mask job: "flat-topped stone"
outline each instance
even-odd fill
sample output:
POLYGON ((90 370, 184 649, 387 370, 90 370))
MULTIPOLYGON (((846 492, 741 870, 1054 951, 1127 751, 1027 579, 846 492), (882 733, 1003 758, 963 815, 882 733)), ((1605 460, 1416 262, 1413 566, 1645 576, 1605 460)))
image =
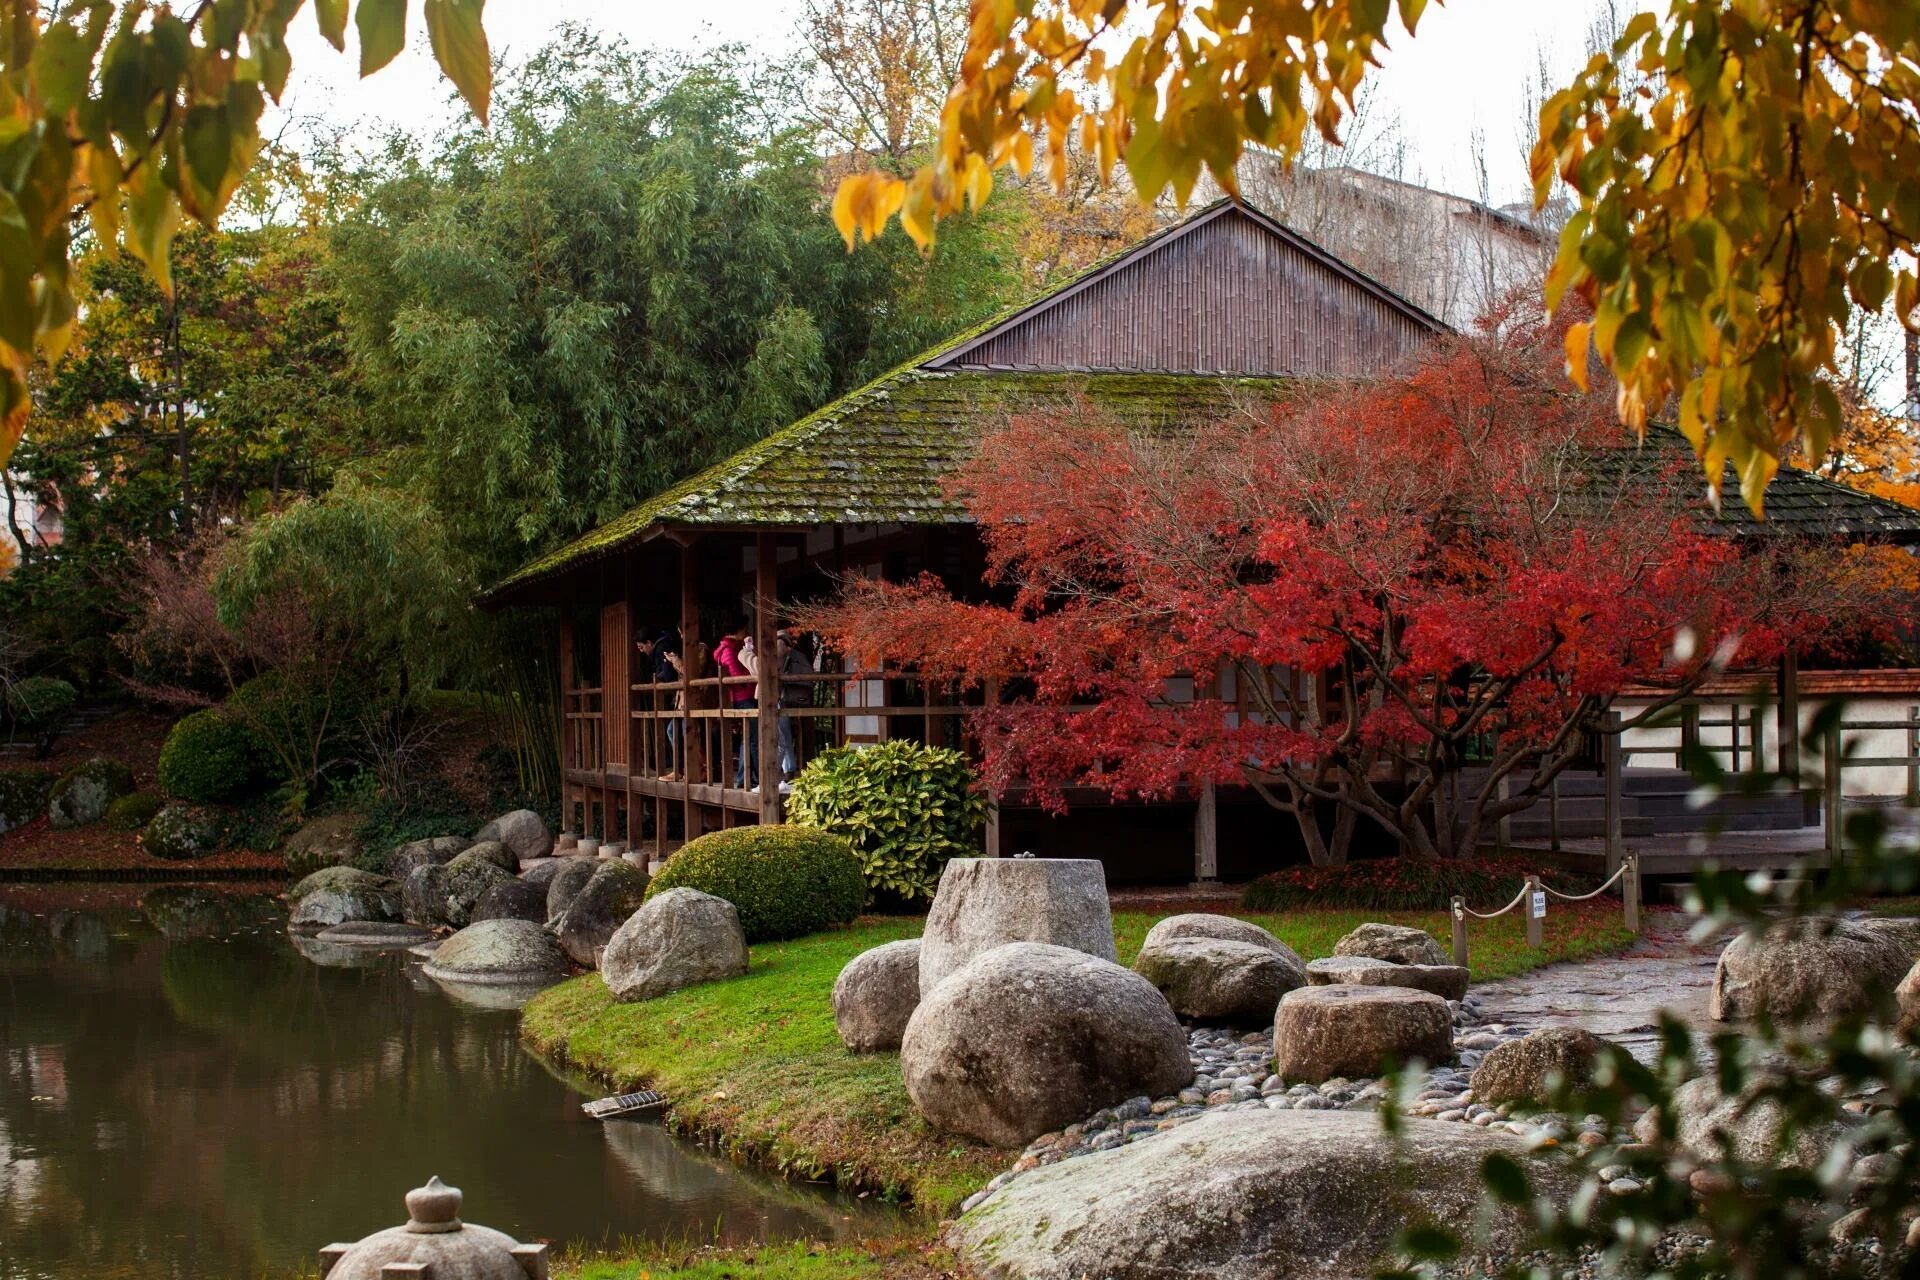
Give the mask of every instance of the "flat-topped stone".
POLYGON ((1307 962, 1306 973, 1310 985, 1365 985, 1401 987, 1429 992, 1450 1000, 1462 1000, 1469 985, 1470 973, 1466 967, 1453 965, 1401 964, 1360 956, 1333 956, 1307 962))
POLYGON ((1070 948, 1111 962, 1117 960, 1103 866, 1092 859, 1031 859, 1017 858, 954 858, 946 864, 923 932, 919 974, 921 994, 929 994, 942 980, 985 952, 1015 942, 1035 942, 1070 948))
POLYGON ((1279 1003, 1274 1026, 1275 1072, 1286 1080, 1318 1083, 1336 1076, 1376 1076, 1385 1068, 1417 1059, 1432 1066, 1452 1059, 1452 1015, 1445 1000, 1428 992, 1389 986, 1336 985, 1304 987, 1288 992, 1279 1003))
POLYGON ((427 940, 432 936, 428 930, 403 922, 350 921, 324 929, 316 937, 321 941, 337 944, 371 948, 408 948, 427 940))
POLYGON ((519 919, 494 919, 473 924, 449 937, 436 949, 424 970, 429 976, 467 983, 495 983, 522 984, 565 973, 568 959, 556 941, 539 924, 519 919))

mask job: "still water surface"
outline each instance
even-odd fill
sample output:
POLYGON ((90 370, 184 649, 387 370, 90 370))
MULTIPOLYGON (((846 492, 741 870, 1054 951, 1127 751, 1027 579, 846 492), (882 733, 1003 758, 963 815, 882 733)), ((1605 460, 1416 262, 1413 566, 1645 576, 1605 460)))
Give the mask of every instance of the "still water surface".
POLYGON ((740 1169, 647 1123, 589 1121, 578 1108, 592 1090, 555 1074, 519 1046, 516 1011, 473 1007, 445 995, 409 956, 319 948, 285 934, 283 909, 271 898, 216 888, 80 889, 64 886, 0 886, 0 1280, 246 1278, 312 1274, 315 1249, 404 1221, 402 1194, 435 1172, 466 1191, 464 1216, 524 1239, 606 1242, 635 1237, 731 1241, 868 1234, 886 1225, 883 1208, 740 1169))

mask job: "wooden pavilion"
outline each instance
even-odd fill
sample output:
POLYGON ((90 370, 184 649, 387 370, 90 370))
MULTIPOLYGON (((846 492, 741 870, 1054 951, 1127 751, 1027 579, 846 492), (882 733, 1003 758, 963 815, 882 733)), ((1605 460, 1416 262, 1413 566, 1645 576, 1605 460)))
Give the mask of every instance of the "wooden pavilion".
MULTIPOLYGON (((772 654, 783 609, 853 574, 901 579, 931 572, 961 592, 981 581, 982 545, 942 482, 985 425, 1011 414, 1084 399, 1130 422, 1177 426, 1278 397, 1297 380, 1373 376, 1411 359, 1446 328, 1434 317, 1248 206, 1223 199, 1138 243, 1059 288, 917 358, 516 572, 483 595, 483 606, 536 605, 557 611, 562 697, 563 828, 575 842, 663 854, 683 840, 724 826, 781 821, 783 797, 774 782, 784 719, 800 763, 828 746, 901 737, 963 747, 966 701, 900 671, 870 675, 833 669, 783 676, 764 660, 755 679, 717 676, 709 654, 731 619, 747 617, 759 653, 772 654), (688 659, 682 679, 660 680, 643 657, 650 640, 675 628, 688 659), (756 747, 769 785, 755 789, 739 758, 756 747), (748 685, 754 706, 735 705, 748 685)), ((1163 804, 1115 806, 1076 795, 1072 820, 1052 820, 1014 793, 1002 797, 988 826, 988 853, 1005 848, 1099 856, 1123 836, 1128 858, 1108 861, 1113 881, 1233 878, 1272 865, 1246 851, 1285 848, 1291 826, 1254 797, 1207 791, 1163 804)), ((1920 538, 1920 515, 1797 473, 1783 472, 1768 501, 1776 520, 1795 512, 1836 532, 1871 532, 1902 512, 1920 538)))

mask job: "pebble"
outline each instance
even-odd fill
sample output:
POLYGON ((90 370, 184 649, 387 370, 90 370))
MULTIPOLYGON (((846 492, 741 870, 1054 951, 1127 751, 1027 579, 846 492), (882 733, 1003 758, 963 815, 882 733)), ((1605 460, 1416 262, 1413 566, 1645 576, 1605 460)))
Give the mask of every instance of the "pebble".
POLYGON ((1621 1196, 1635 1194, 1642 1190, 1642 1185, 1639 1181, 1629 1177, 1622 1177, 1606 1182, 1606 1189, 1611 1195, 1621 1196))

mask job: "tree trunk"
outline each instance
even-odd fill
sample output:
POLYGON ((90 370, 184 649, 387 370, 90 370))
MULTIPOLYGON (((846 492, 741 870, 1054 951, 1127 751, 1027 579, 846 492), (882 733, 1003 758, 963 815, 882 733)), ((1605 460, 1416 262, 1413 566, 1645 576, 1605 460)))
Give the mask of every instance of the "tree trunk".
POLYGON ((181 293, 177 281, 169 313, 168 338, 170 354, 173 406, 176 420, 177 450, 179 463, 180 527, 183 534, 191 534, 194 522, 193 499, 190 465, 190 435, 186 417, 183 357, 180 323, 181 293))

